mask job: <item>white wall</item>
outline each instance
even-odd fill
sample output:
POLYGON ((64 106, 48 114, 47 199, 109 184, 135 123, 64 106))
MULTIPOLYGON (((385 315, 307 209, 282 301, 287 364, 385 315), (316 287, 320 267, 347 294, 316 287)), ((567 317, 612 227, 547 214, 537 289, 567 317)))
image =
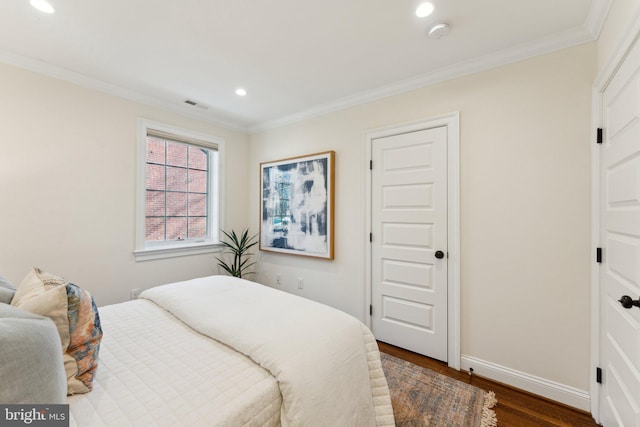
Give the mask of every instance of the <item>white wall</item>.
POLYGON ((581 390, 588 390, 589 368, 589 325, 590 93, 596 70, 596 46, 592 43, 517 63, 252 135, 250 153, 250 198, 252 227, 258 230, 258 171, 260 162, 328 150, 336 150, 336 176, 335 261, 328 261, 262 253, 259 280, 272 285, 279 273, 283 289, 332 305, 364 320, 365 306, 364 260, 366 239, 364 195, 365 159, 365 132, 371 129, 423 119, 460 110, 461 130, 461 238, 462 354, 581 390), (296 289, 296 277, 302 277, 306 284, 302 292, 296 289))
POLYGON ((328 150, 336 150, 336 260, 330 261, 261 253, 259 280, 273 285, 277 274, 281 275, 281 288, 332 305, 364 320, 366 303, 364 276, 366 233, 364 226, 365 131, 460 110, 461 120, 461 229, 462 354, 582 390, 589 388, 589 163, 590 95, 598 55, 595 44, 588 44, 340 111, 250 136, 216 127, 6 65, 0 65, 0 113, 5 119, 0 129, 0 271, 17 283, 34 264, 62 276, 90 290, 100 305, 126 300, 132 287, 145 287, 217 272, 212 254, 136 263, 132 254, 134 244, 136 119, 142 117, 217 135, 227 140, 226 228, 258 227, 258 171, 260 162, 328 150), (296 290, 297 277, 304 278, 304 290, 296 290))
POLYGON ((239 197, 250 185, 244 170, 248 153, 248 135, 215 127, 102 93, 10 66, 0 64, 0 115, 3 119, 0 133, 0 272, 17 285, 32 266, 37 266, 66 278, 93 293, 99 306, 129 299, 129 290, 210 274, 218 271, 212 254, 153 261, 136 262, 133 255, 135 214, 135 167, 137 118, 142 117, 219 136, 226 140, 227 162, 231 166, 226 169, 227 202, 224 206, 228 227, 245 227, 248 221, 246 197, 239 197))

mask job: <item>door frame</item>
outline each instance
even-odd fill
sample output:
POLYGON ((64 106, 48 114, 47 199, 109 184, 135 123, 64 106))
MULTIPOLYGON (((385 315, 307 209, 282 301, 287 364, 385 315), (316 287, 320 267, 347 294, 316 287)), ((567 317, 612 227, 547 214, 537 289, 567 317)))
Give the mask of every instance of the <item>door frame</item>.
MULTIPOLYGON (((368 166, 372 156, 372 144, 374 139, 443 126, 447 128, 447 145, 448 225, 447 229, 448 247, 448 255, 447 272, 448 284, 447 307, 448 311, 447 328, 447 362, 449 367, 460 370, 460 340, 460 140, 459 119, 460 113, 457 111, 439 116, 422 119, 418 121, 379 128, 366 131, 365 148, 365 197, 365 236, 369 235, 372 227, 371 194, 371 186, 372 172, 368 166)), ((372 246, 367 236, 365 240, 365 307, 365 320, 370 329, 372 325, 372 317, 368 308, 372 303, 372 246)))
POLYGON ((597 381, 596 370, 600 365, 601 338, 600 333, 600 265, 596 261, 596 249, 601 246, 600 235, 601 220, 600 215, 600 145, 595 143, 597 136, 597 129, 604 127, 602 106, 604 93, 612 80, 628 56, 635 43, 640 43, 640 13, 636 13, 634 20, 625 31, 625 35, 618 44, 613 54, 598 74, 594 82, 592 93, 592 111, 590 139, 589 143, 591 147, 591 250, 590 269, 591 277, 591 346, 590 381, 589 385, 591 413, 596 422, 600 423, 600 401, 601 389, 597 381))

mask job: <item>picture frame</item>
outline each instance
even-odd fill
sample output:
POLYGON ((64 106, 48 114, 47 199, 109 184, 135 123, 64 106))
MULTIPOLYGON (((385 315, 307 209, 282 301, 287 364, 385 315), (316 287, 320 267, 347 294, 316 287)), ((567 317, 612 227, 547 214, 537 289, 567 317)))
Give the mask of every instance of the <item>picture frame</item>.
POLYGON ((260 216, 259 249, 264 251, 326 259, 330 260, 334 259, 334 200, 335 154, 334 150, 313 154, 260 163, 260 216))

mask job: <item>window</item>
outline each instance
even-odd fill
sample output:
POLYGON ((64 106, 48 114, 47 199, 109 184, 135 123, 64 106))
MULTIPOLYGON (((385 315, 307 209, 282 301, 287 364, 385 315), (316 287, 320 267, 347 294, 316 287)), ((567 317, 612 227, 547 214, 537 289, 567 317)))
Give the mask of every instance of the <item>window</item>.
POLYGON ((220 155, 225 142, 217 138, 141 119, 139 127, 138 168, 138 197, 136 243, 136 260, 143 260, 210 252, 217 249, 220 220, 218 209, 219 205, 221 168, 220 155))

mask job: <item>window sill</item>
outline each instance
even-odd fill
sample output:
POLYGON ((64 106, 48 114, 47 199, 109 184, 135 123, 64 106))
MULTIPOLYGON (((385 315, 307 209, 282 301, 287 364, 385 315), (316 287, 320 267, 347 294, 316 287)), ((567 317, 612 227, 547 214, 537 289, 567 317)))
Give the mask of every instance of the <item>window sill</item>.
POLYGON ((138 262, 159 259, 203 254, 208 253, 221 252, 223 249, 219 243, 199 243, 181 246, 166 246, 147 248, 133 251, 137 263, 138 262))

